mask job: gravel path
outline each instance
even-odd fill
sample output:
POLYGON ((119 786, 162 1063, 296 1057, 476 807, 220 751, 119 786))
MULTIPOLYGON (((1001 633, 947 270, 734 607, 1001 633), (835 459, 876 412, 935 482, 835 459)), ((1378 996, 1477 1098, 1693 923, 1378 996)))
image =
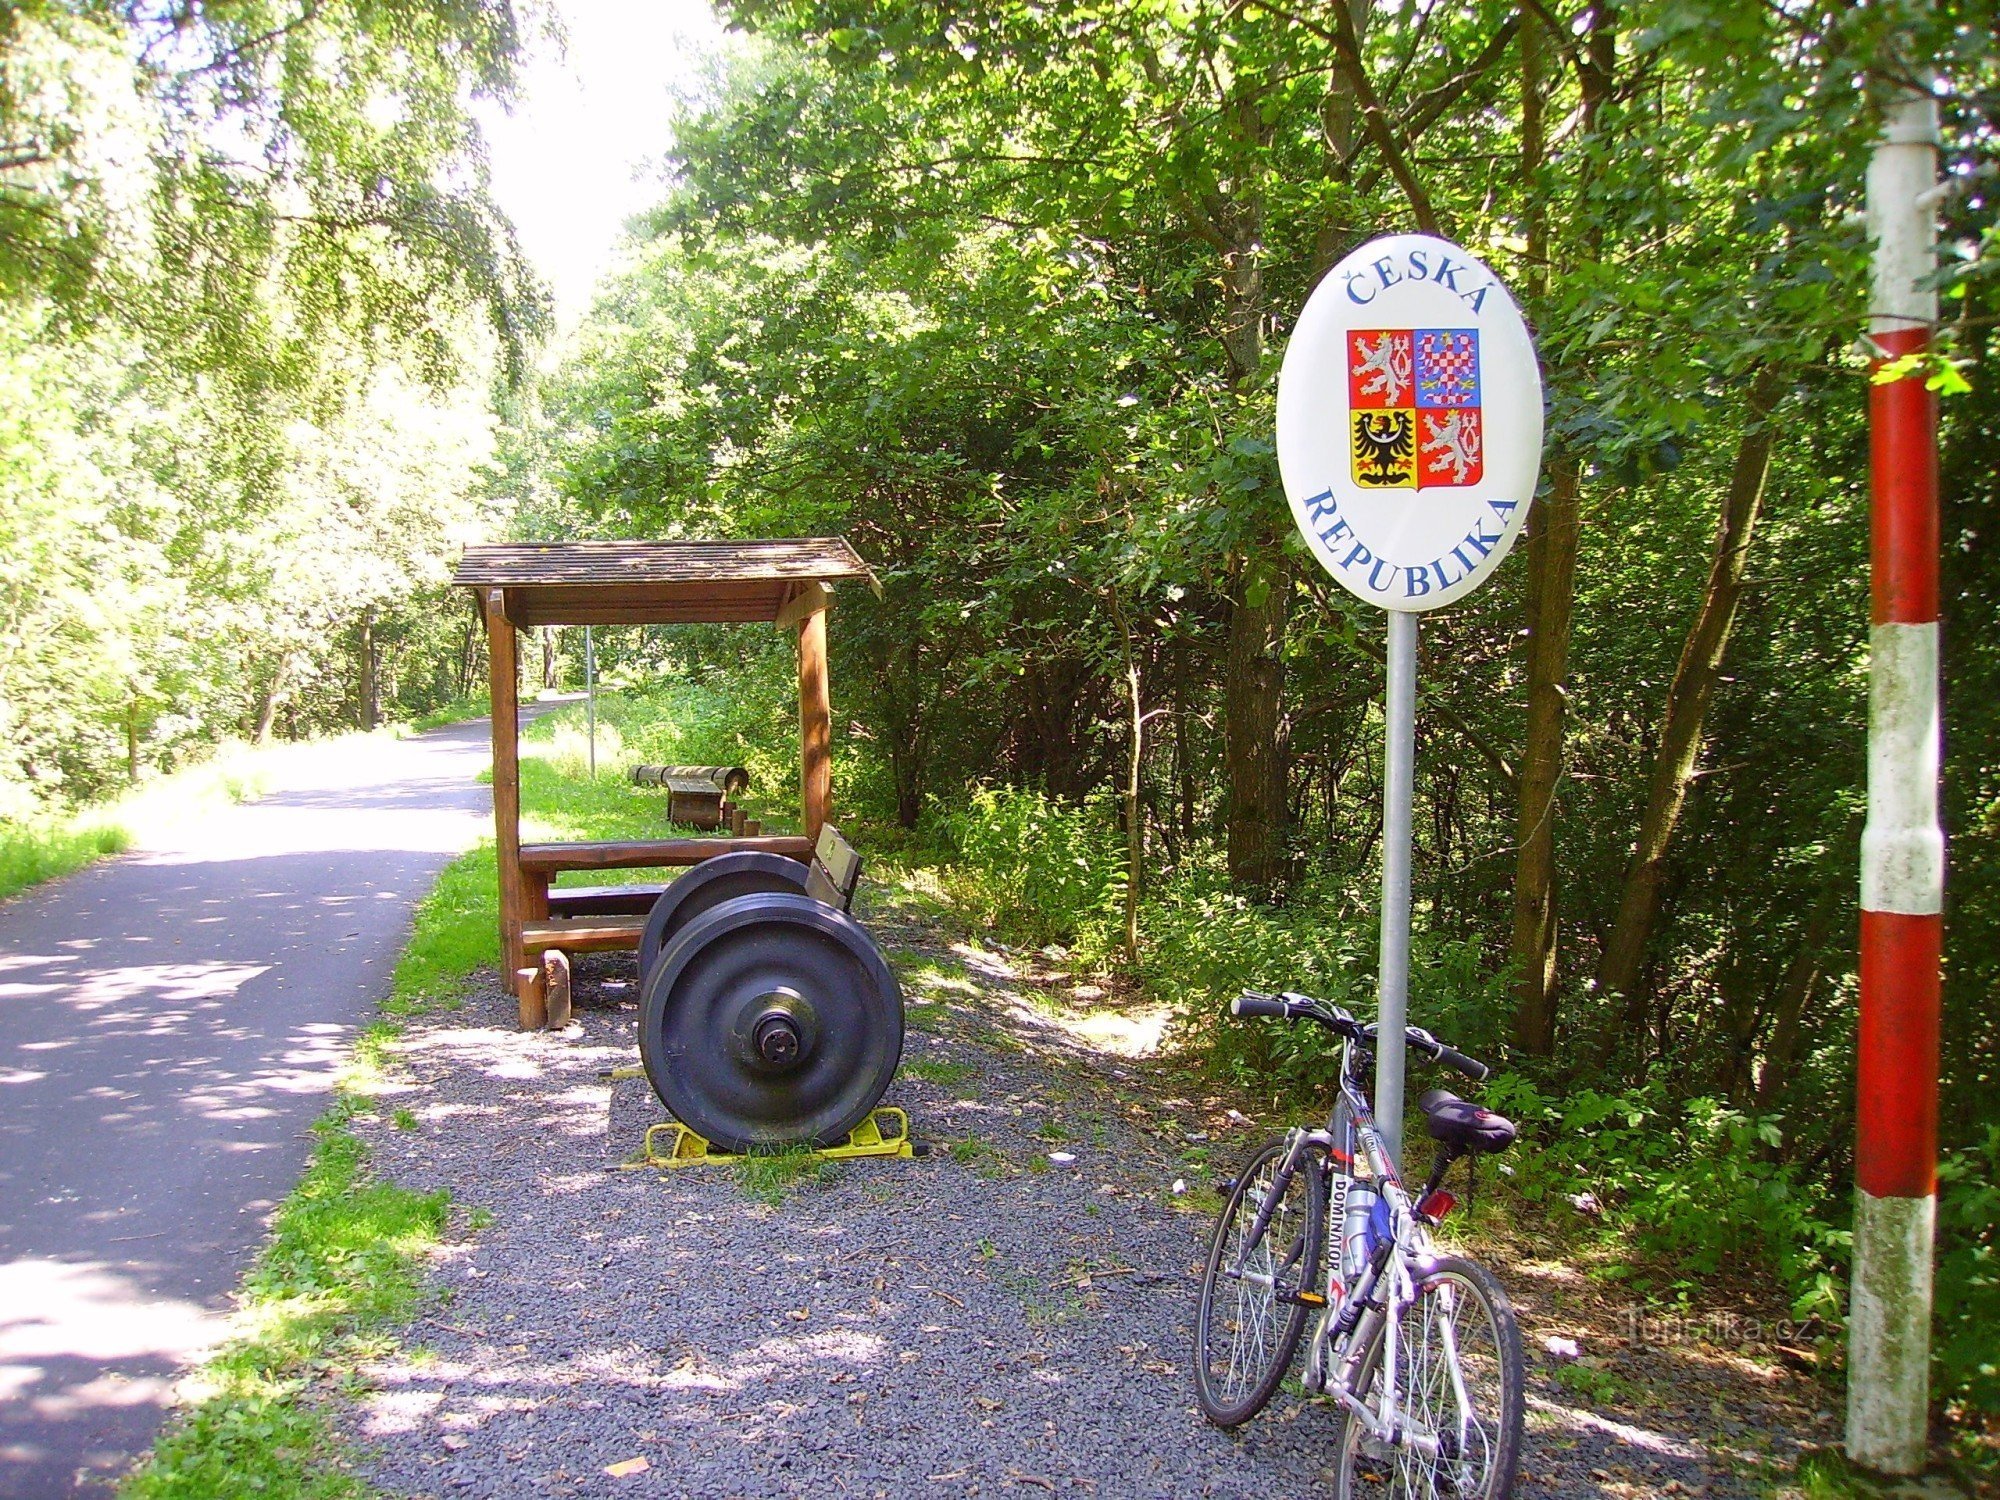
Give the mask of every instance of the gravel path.
MULTIPOLYGON (((1059 1013, 1074 989, 1022 959, 952 948, 884 916, 875 925, 902 972, 912 1017, 904 1070, 890 1096, 938 1148, 925 1159, 849 1162, 763 1202, 727 1167, 664 1173, 608 1169, 660 1112, 643 1082, 606 1083, 599 1072, 634 1059, 635 991, 624 959, 593 960, 579 969, 579 1024, 566 1036, 522 1036, 498 987, 406 1034, 407 1079, 359 1124, 383 1173, 410 1187, 450 1186, 461 1206, 460 1237, 438 1254, 429 1309, 367 1373, 372 1389, 339 1413, 383 1491, 404 1496, 630 1495, 687 1497, 1017 1495, 1301 1497, 1329 1493, 1327 1410, 1283 1397, 1239 1434, 1218 1433, 1195 1414, 1185 1367, 1204 1219, 1199 1188, 1261 1132, 1230 1128, 1221 1101, 1162 1098, 1159 1068, 1094 1049, 1059 1013)), ((1516 1294, 1536 1374, 1523 1495, 1763 1494, 1751 1466, 1833 1433, 1817 1387, 1754 1350, 1634 1343, 1584 1276, 1498 1247, 1488 1256, 1516 1294), (1555 1377, 1546 1338, 1576 1338, 1590 1374, 1555 1377)))

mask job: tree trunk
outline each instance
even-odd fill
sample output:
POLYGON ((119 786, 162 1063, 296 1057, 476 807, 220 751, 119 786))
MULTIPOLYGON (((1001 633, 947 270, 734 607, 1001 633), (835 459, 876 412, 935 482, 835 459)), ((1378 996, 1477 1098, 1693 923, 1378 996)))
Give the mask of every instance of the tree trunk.
POLYGON ((558 687, 556 641, 556 627, 546 626, 539 631, 541 655, 541 687, 545 690, 554 690, 558 687))
POLYGON ((1189 738, 1191 730, 1190 713, 1187 696, 1188 650, 1185 642, 1172 647, 1174 740, 1172 773, 1174 780, 1179 848, 1191 847, 1195 834, 1195 778, 1189 738))
POLYGON ((1517 865, 1511 951, 1516 973, 1515 1044, 1531 1055, 1546 1057, 1553 1054, 1558 1011, 1556 990, 1558 945, 1554 836, 1557 793, 1562 774, 1566 707, 1565 683, 1574 598, 1574 573, 1579 541, 1579 465, 1573 457, 1559 454, 1552 466, 1547 492, 1530 517, 1527 607, 1527 723, 1516 805, 1517 865))
POLYGON ((1267 896, 1286 879, 1287 790, 1282 736, 1283 646, 1290 581, 1288 569, 1276 544, 1264 554, 1270 560, 1258 571, 1239 565, 1232 583, 1225 688, 1225 751, 1228 769, 1227 867, 1233 882, 1267 896))
POLYGON ((256 744, 268 745, 272 739, 276 718, 290 669, 289 655, 280 655, 264 694, 256 726, 256 744))
POLYGON ((1769 418, 1784 389, 1778 372, 1762 367, 1753 378, 1748 398, 1748 425, 1741 439, 1719 519, 1714 555, 1701 602, 1667 695, 1641 824, 1621 890, 1617 916, 1605 944, 1596 978, 1599 994, 1623 997, 1625 1025, 1607 1031, 1598 1046, 1598 1062, 1607 1063, 1615 1052, 1621 1035, 1643 1018, 1647 999, 1639 972, 1658 909, 1665 856, 1683 810, 1701 750, 1705 718, 1715 690, 1739 598, 1753 532, 1765 492, 1774 435, 1769 418))
MULTIPOLYGON (((1232 565, 1225 696, 1225 728, 1228 789, 1227 860, 1231 880, 1260 894, 1270 895, 1285 879, 1287 791, 1282 734, 1283 647, 1290 579, 1280 539, 1268 529, 1273 517, 1266 517, 1248 554, 1232 565)), ((1223 306, 1220 331, 1233 386, 1257 377, 1265 350, 1260 202, 1233 204, 1222 268, 1223 306)), ((1238 109, 1247 112, 1239 127, 1252 139, 1263 129, 1254 102, 1241 102, 1238 109)))
POLYGON ((1130 623, 1114 589, 1110 597, 1110 607, 1119 629, 1128 700, 1129 738, 1126 781, 1123 798, 1127 840, 1127 881, 1124 902, 1124 946, 1127 960, 1136 966, 1139 955, 1139 908, 1143 892, 1145 824, 1142 800, 1142 771, 1145 746, 1145 727, 1149 717, 1143 708, 1142 677, 1130 623))
POLYGON ((138 723, 138 702, 136 697, 129 699, 125 716, 125 730, 128 785, 136 786, 139 778, 138 723))
POLYGON ((471 696, 483 672, 485 664, 483 647, 484 641, 483 618, 476 593, 471 593, 473 604, 470 618, 466 622, 459 663, 457 697, 463 699, 471 696))
MULTIPOLYGON (((1527 722, 1516 799, 1517 872, 1510 954, 1517 970, 1514 1032, 1517 1045, 1534 1056, 1553 1055, 1558 1018, 1559 915, 1554 850, 1567 709, 1565 686, 1580 532, 1581 455, 1560 451, 1550 461, 1548 491, 1530 518, 1527 617, 1527 722)), ((1547 153, 1544 120, 1546 43, 1541 20, 1529 17, 1521 29, 1522 109, 1521 175, 1525 201, 1526 283, 1531 309, 1542 301, 1550 263, 1546 206, 1538 180, 1547 153)), ((1616 70, 1615 14, 1607 3, 1590 9, 1585 51, 1577 66, 1582 109, 1581 134, 1587 147, 1616 70)), ((1584 260, 1601 258, 1602 222, 1585 214, 1579 249, 1584 260)), ((1579 198, 1588 203, 1591 175, 1586 164, 1579 178, 1579 198)))
POLYGON ((1824 937, 1823 927, 1814 925, 1809 928, 1780 985, 1776 1001, 1774 1023, 1761 1069, 1757 1072, 1755 1102, 1760 1113, 1775 1110, 1797 1071, 1803 1017, 1824 970, 1818 946, 1824 937))
POLYGON ((360 725, 364 731, 371 731, 379 726, 379 693, 377 648, 373 628, 373 608, 362 611, 358 629, 360 725))

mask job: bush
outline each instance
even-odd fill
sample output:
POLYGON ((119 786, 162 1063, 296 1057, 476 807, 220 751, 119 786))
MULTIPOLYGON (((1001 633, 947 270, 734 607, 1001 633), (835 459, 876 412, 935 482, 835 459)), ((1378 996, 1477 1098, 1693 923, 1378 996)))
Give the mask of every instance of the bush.
POLYGON ((1934 1304, 1937 1309, 1935 1362, 1937 1398, 1949 1403, 1960 1403, 1990 1414, 2000 1413, 2000 1341, 1994 1333, 2000 1326, 2000 1184, 2000 1126, 1988 1126, 1983 1142, 1945 1155, 1939 1167, 1938 1248, 1934 1304))
POLYGON ((1776 1157, 1783 1138, 1778 1116, 1753 1116, 1705 1096, 1677 1103, 1659 1082, 1615 1095, 1584 1088, 1564 1098, 1551 1097, 1522 1074, 1502 1074, 1488 1083, 1484 1100, 1522 1125, 1527 1142, 1518 1159, 1516 1182, 1531 1201, 1588 1188, 1604 1206, 1608 1224, 1631 1232, 1640 1249, 1669 1261, 1690 1277, 1711 1276, 1750 1255, 1778 1274, 1791 1293, 1798 1316, 1836 1314, 1835 1278, 1851 1236, 1831 1224, 1824 1190, 1803 1184, 1793 1168, 1776 1157))
POLYGON ((1115 799, 1109 792, 1078 806, 1033 790, 981 786, 971 791, 963 807, 946 815, 942 824, 957 862, 942 874, 948 896, 968 918, 1005 941, 1035 946, 1058 944, 1075 947, 1085 959, 1098 959, 1112 952, 1119 935, 1125 883, 1125 855, 1114 812, 1115 799))
MULTIPOLYGON (((1379 928, 1372 904, 1331 883, 1301 885, 1282 906, 1259 903, 1230 888, 1223 870, 1203 867, 1185 871, 1153 892, 1142 916, 1141 976, 1147 988, 1175 1011, 1175 1037, 1217 1075, 1258 1094, 1323 1100, 1337 1081, 1338 1054, 1317 1029, 1233 1020, 1226 1015, 1227 1002, 1245 989, 1296 990, 1332 1001, 1367 1019, 1375 1014, 1379 928)), ((1487 1017, 1504 1014, 1503 978, 1482 974, 1477 944, 1413 934, 1410 1014, 1413 1021, 1475 1055, 1493 1044, 1487 1017)))

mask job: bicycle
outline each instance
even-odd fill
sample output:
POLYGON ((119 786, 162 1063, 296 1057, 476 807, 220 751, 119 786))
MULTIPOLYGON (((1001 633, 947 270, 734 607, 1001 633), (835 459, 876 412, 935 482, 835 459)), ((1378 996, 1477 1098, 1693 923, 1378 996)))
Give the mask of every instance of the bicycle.
MULTIPOLYGON (((1211 1239, 1196 1323, 1195 1378, 1199 1408, 1216 1426, 1235 1428, 1262 1410, 1291 1369, 1307 1320, 1319 1312, 1302 1382, 1306 1391, 1335 1403, 1336 1500, 1375 1496, 1503 1500, 1512 1493, 1520 1453, 1524 1407, 1524 1364, 1518 1322, 1504 1290, 1485 1268, 1459 1257, 1432 1253, 1430 1233, 1457 1203, 1441 1186, 1450 1167, 1464 1156, 1502 1152, 1517 1136, 1512 1122, 1439 1089, 1418 1099, 1438 1152, 1427 1182, 1414 1198, 1406 1191, 1375 1119, 1365 1081, 1378 1031, 1335 1005, 1295 993, 1248 992, 1231 1003, 1233 1015, 1315 1021, 1342 1039, 1339 1092, 1325 1128, 1294 1128, 1255 1151, 1231 1185, 1211 1239), (1340 1224, 1340 1248, 1325 1257, 1329 1217, 1340 1224)), ((1410 1050, 1482 1080, 1488 1067, 1413 1026, 1406 1031, 1410 1050)))

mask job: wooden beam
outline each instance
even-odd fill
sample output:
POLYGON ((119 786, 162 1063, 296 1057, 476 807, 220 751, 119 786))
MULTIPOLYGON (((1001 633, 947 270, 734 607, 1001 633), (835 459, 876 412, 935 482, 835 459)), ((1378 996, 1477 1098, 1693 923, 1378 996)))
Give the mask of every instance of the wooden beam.
POLYGON ((807 614, 798 624, 798 667, 801 756, 802 832, 808 841, 815 841, 829 814, 831 795, 830 737, 831 720, 826 649, 826 613, 822 610, 807 614))
POLYGON ((828 609, 832 603, 830 590, 815 581, 796 587, 777 614, 773 624, 780 630, 790 629, 811 615, 828 609))
POLYGON ((610 915, 536 921, 524 924, 523 935, 526 951, 546 953, 552 950, 571 952, 630 950, 637 947, 646 922, 644 915, 610 915))
POLYGON ((811 859, 814 841, 800 836, 767 835, 755 838, 693 837, 675 839, 625 840, 521 845, 518 855, 520 867, 529 872, 554 872, 621 868, 662 868, 694 865, 714 856, 742 849, 774 853, 803 862, 811 859))
MULTIPOLYGON (((495 822, 499 897, 500 952, 502 971, 511 974, 522 968, 526 959, 518 935, 527 910, 526 889, 519 863, 520 786, 518 744, 518 676, 517 643, 513 626, 505 615, 503 591, 493 588, 482 593, 489 643, 492 755, 492 798, 495 822)), ((523 996, 524 1025, 528 1000, 523 996)))
POLYGON ((635 593, 605 593, 572 600, 547 598, 547 591, 510 590, 510 616, 519 626, 602 624, 757 623, 771 621, 783 598, 774 590, 766 598, 743 601, 702 599, 660 602, 635 593))
POLYGON ((662 883, 562 887, 550 890, 547 899, 549 917, 647 914, 666 888, 662 883))

